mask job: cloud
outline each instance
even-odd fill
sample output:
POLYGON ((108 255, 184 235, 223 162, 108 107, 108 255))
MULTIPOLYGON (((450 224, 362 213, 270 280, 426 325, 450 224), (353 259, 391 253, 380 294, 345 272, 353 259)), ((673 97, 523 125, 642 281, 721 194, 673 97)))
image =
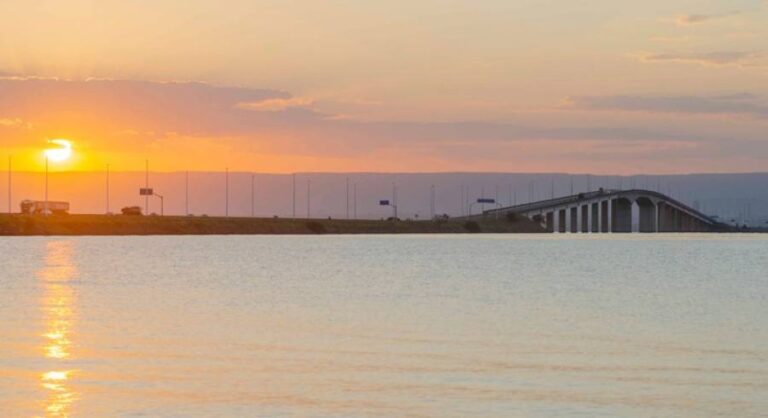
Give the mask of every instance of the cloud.
POLYGON ((668 62, 679 63, 691 63, 700 65, 715 66, 724 66, 731 65, 745 67, 755 67, 763 65, 760 61, 764 58, 766 54, 762 52, 736 51, 715 51, 717 52, 697 53, 672 53, 650 54, 641 54, 638 56, 641 61, 652 63, 668 62))
POLYGON ((730 13, 714 14, 685 14, 677 16, 674 21, 677 26, 686 26, 702 24, 708 22, 727 18, 739 15, 742 12, 728 12, 730 13))
POLYGON ((585 96, 568 98, 569 108, 578 109, 613 110, 641 112, 670 113, 744 115, 762 118, 768 118, 768 105, 761 97, 750 94, 742 93, 741 94, 714 96, 629 96, 625 95, 609 96, 585 96))
POLYGON ((18 118, 0 118, 0 127, 17 127, 25 125, 25 123, 22 119, 18 118))
MULTIPOLYGON (((571 98, 570 108, 588 110, 583 118, 564 117, 560 109, 545 117, 528 118, 522 113, 511 122, 459 121, 452 122, 414 121, 372 121, 356 120, 320 112, 313 101, 278 90, 215 86, 203 83, 154 82, 121 80, 94 80, 78 81, 16 78, 0 80, 0 112, 7 124, 30 123, 31 130, 15 129, 1 140, 14 146, 31 146, 46 137, 62 136, 77 139, 79 144, 99 152, 139 155, 166 153, 172 161, 196 155, 201 164, 221 164, 227 154, 248 160, 255 155, 270 155, 264 160, 279 160, 287 157, 312 161, 339 161, 348 158, 353 164, 392 167, 402 162, 400 169, 428 170, 419 161, 450 161, 454 168, 466 161, 487 159, 502 164, 511 161, 526 162, 526 156, 538 155, 544 158, 551 154, 581 156, 629 155, 640 149, 651 154, 653 150, 685 149, 730 140, 733 129, 722 124, 692 126, 684 120, 678 124, 655 124, 652 120, 631 121, 607 118, 602 114, 590 114, 589 110, 721 113, 729 112, 762 115, 765 111, 758 96, 742 95, 699 98, 699 102, 689 98, 647 98, 628 96, 571 98)), ((751 139, 762 135, 762 130, 746 127, 740 138, 751 139)))
POLYGON ((255 111, 267 111, 269 112, 284 111, 291 108, 307 108, 314 104, 313 100, 309 98, 299 97, 292 97, 290 98, 270 98, 258 101, 250 102, 243 102, 236 105, 237 108, 255 111))

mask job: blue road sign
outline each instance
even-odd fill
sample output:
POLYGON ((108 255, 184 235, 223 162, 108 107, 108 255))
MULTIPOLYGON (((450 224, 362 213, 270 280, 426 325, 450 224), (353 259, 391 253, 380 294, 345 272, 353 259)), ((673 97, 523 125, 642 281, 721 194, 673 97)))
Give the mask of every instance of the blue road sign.
POLYGON ((390 205, 390 201, 388 200, 380 200, 379 202, 380 206, 388 206, 390 205))
POLYGON ((496 203, 495 199, 489 198, 478 198, 477 201, 477 203, 494 204, 496 203))

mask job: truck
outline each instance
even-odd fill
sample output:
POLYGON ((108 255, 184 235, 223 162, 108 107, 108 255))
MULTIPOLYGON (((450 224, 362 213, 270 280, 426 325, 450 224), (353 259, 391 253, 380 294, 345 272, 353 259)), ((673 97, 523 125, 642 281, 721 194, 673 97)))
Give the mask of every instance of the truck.
POLYGON ((67 214, 70 208, 69 202, 48 201, 48 202, 43 201, 25 200, 21 202, 21 212, 24 214, 45 214, 46 212, 49 214, 67 214))
POLYGON ((121 211, 123 215, 132 216, 140 216, 142 215, 142 211, 140 207, 138 206, 132 206, 128 207, 124 207, 121 211))

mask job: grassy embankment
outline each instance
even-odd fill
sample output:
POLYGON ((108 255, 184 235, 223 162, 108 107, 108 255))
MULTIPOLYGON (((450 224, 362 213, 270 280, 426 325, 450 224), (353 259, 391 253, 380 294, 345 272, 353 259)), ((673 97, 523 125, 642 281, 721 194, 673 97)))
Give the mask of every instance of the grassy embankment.
POLYGON ((159 216, 89 215, 56 215, 47 217, 32 215, 5 215, 0 215, 0 235, 177 235, 238 234, 391 234, 414 233, 528 233, 543 232, 539 226, 523 217, 511 221, 507 219, 485 219, 469 222, 462 220, 424 221, 335 220, 321 219, 246 218, 159 216))

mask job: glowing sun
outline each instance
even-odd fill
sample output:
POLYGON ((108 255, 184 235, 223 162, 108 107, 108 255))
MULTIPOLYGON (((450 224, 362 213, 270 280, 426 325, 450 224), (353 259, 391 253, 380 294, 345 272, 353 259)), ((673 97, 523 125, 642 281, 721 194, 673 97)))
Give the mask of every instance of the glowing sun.
POLYGON ((54 139, 48 141, 49 143, 57 146, 58 147, 48 148, 44 150, 44 155, 50 160, 56 162, 61 162, 67 160, 72 154, 72 145, 70 141, 65 139, 54 139))

